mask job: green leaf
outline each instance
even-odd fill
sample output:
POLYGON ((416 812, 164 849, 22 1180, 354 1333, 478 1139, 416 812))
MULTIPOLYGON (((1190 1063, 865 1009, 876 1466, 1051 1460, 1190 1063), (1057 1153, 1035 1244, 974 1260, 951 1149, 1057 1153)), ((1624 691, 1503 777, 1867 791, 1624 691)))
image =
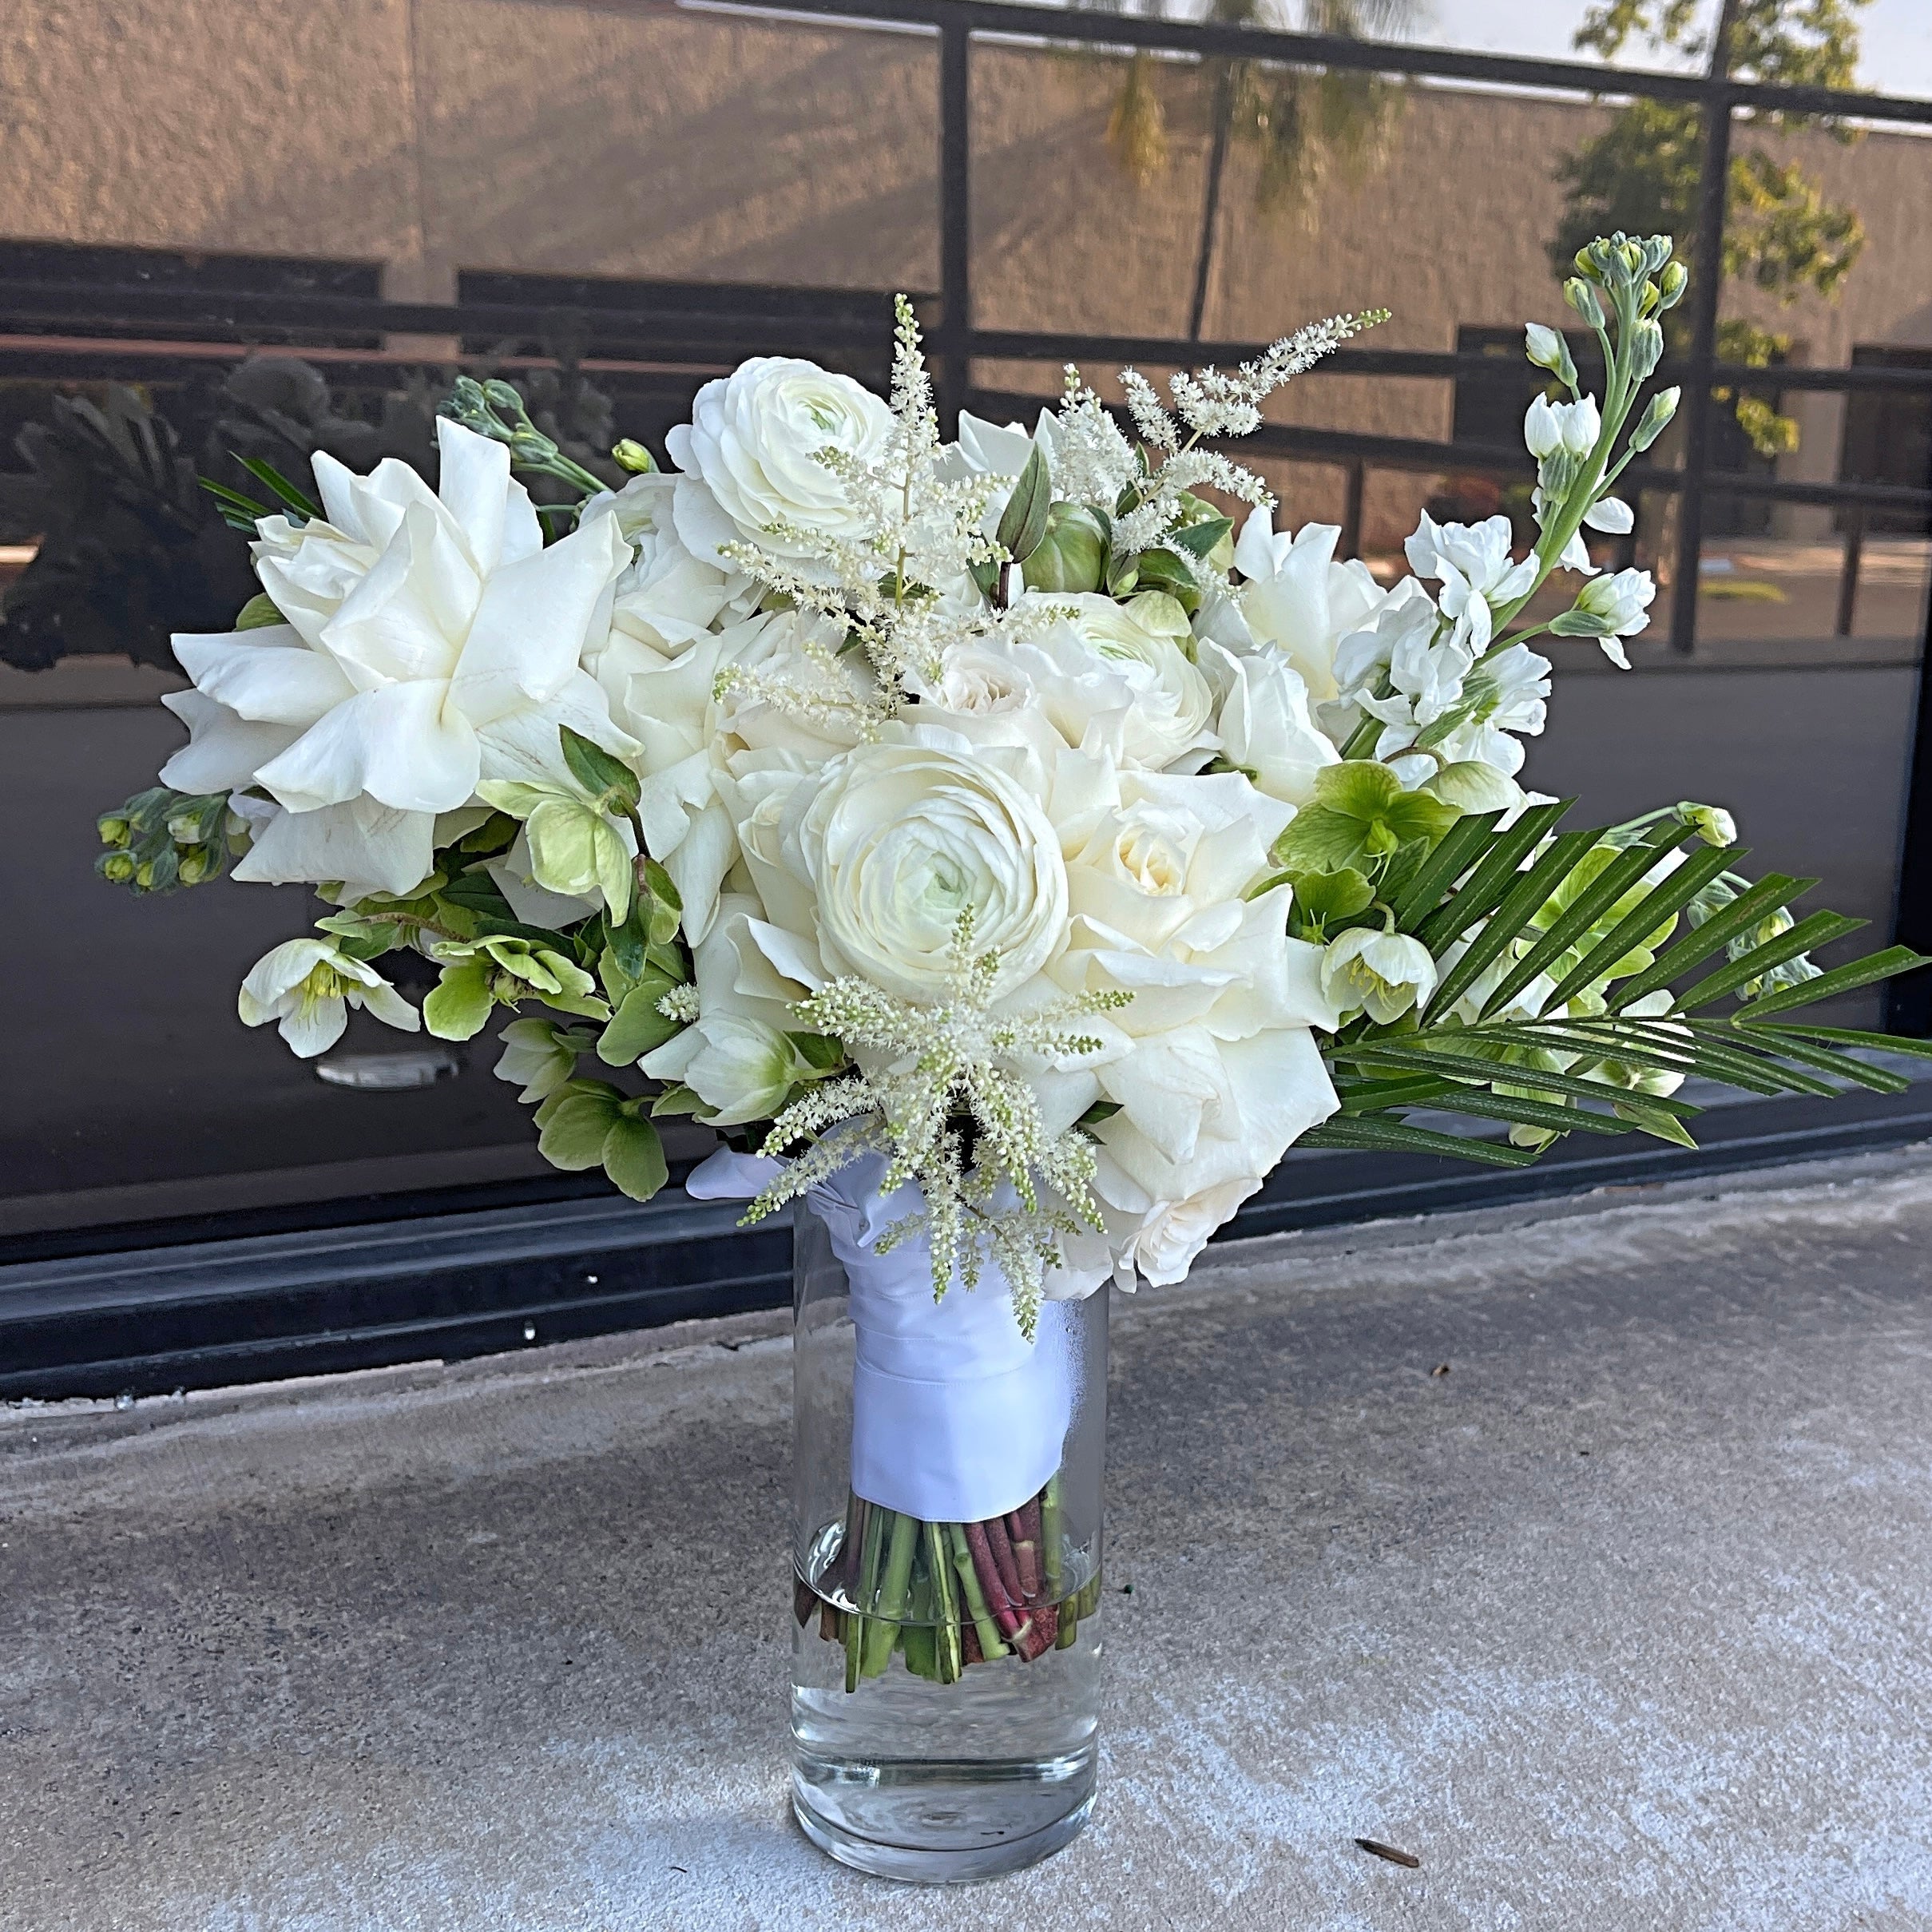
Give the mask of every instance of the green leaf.
POLYGON ((1643 1101, 1632 1098, 1617 1102, 1617 1112, 1653 1137, 1695 1151, 1698 1144, 1676 1116, 1648 1105, 1643 1101))
MULTIPOLYGON (((1784 962, 1862 929, 1870 922, 1822 910, 1807 917, 1783 934, 1754 948, 1689 987, 1675 1001, 1678 1009, 1687 1012, 1707 1005, 1784 962)), ((1821 997, 1816 990, 1823 978, 1805 982, 1795 1004, 1807 1005, 1821 997)))
MULTIPOLYGON (((1483 1017, 1501 1008, 1590 930, 1671 847, 1680 843, 1686 834, 1674 822, 1654 835, 1609 858, 1594 879, 1584 884, 1568 906, 1558 912, 1544 934, 1504 976, 1485 1005, 1483 1017)), ((1590 860, 1607 849, 1597 844, 1569 875, 1572 883, 1586 869, 1590 860)), ((1537 911, 1542 913, 1561 895, 1560 892, 1537 911)))
POLYGON ((650 1111, 653 1117, 688 1116, 697 1113, 703 1109, 704 1101, 690 1087, 680 1084, 670 1086, 653 1102, 650 1111))
POLYGON ((1767 994, 1742 1007, 1735 1018, 1747 1022, 1762 1015, 1803 1007, 1932 962, 1908 947, 1897 945, 1831 970, 1800 986, 1782 988, 1767 994))
POLYGON ((1051 482, 1044 453, 1036 442, 1033 445, 1004 509, 996 530, 996 539, 1014 562, 1022 563, 1037 549, 1045 534, 1052 501, 1051 482))
POLYGON ((1232 519, 1219 514, 1169 530, 1164 542, 1180 549, 1198 561, 1205 561, 1224 537, 1233 529, 1232 519))
POLYGON ((1492 813, 1464 817, 1447 833, 1392 902, 1398 931, 1411 934, 1422 918, 1436 909, 1442 895, 1476 860, 1502 814, 1492 813))
POLYGON ((661 1137, 649 1121, 627 1110, 610 1125, 602 1141, 601 1163, 609 1178, 625 1195, 641 1202, 650 1200, 666 1184, 667 1169, 661 1137))
POLYGON ((1819 1044, 1786 1036, 1766 1028, 1763 1037, 1751 1043, 1759 1050, 1797 1060, 1807 1065, 1874 1091, 1899 1093, 1907 1090, 1911 1084, 1907 1077, 1892 1069, 1872 1065, 1819 1044))
POLYGON ((1596 981, 1610 977, 1609 969, 1620 964, 1640 942, 1683 910, 1711 880, 1743 855, 1732 851, 1707 846, 1694 852, 1667 878, 1656 885, 1587 951, 1555 986, 1546 1005, 1553 1010, 1596 981))
POLYGON ((616 801, 617 809, 625 812, 635 811, 641 793, 638 776, 621 760, 567 725, 559 727, 563 758, 571 772, 600 804, 607 799, 616 801))
POLYGON ((538 1142, 540 1152, 553 1165, 566 1171, 585 1171, 603 1164, 605 1141, 619 1116, 621 1101, 601 1092, 569 1091, 542 1126, 538 1142))
POLYGON ((683 910, 682 899, 667 871, 655 859, 645 858, 645 878, 651 895, 649 922, 649 943, 653 946, 665 946, 676 938, 683 910))
MULTIPOLYGON (((1824 1041, 1846 1046, 1860 1046, 1894 1052, 1918 1057, 1932 1057, 1932 1040, 1912 1038, 1864 1030, 1787 1022, 1777 1026, 1757 1029, 1782 1037, 1794 1034, 1811 1040, 1824 1041)), ((1733 1024, 1751 1024, 1744 1014, 1733 1016, 1733 1024)))
POLYGON ((612 1066, 629 1065, 681 1031, 681 1023, 660 1013, 657 1004, 676 983, 655 971, 647 971, 625 998, 599 1039, 596 1050, 600 1058, 612 1066))
POLYGON ((1136 593, 1161 592, 1173 598, 1190 617, 1199 607, 1200 591, 1198 580, 1189 562, 1176 551, 1159 547, 1139 553, 1136 561, 1136 593))
POLYGON ((1574 608, 1561 613, 1550 622, 1549 629, 1552 634, 1562 637, 1597 637, 1609 634, 1613 627, 1609 621, 1601 615, 1581 608, 1574 608))
POLYGON ((1774 873, 1760 880, 1662 954, 1652 965, 1619 986, 1609 1002, 1613 1012, 1664 986, 1684 971, 1726 946, 1730 941, 1816 886, 1817 879, 1802 879, 1774 873))
POLYGON ((267 486, 282 503, 307 521, 321 521, 324 518, 322 506, 266 461, 256 458, 243 457, 231 452, 237 463, 256 479, 267 486))
POLYGON ((624 982, 621 990, 613 985, 613 974, 601 960, 599 971, 607 994, 614 1002, 620 1002, 630 986, 645 977, 649 942, 649 903, 641 899, 632 906, 625 919, 614 922, 607 916, 605 922, 608 951, 605 957, 624 982))
MULTIPOLYGON (((1492 1092, 1466 1088, 1435 1104, 1439 1109, 1481 1118, 1492 1118, 1542 1128, 1560 1133, 1577 1130, 1605 1135, 1617 1135, 1629 1132, 1632 1123, 1581 1108, 1567 1107, 1529 1097, 1516 1091, 1492 1092)), ((1531 1076, 1525 1075, 1525 1085, 1531 1084, 1531 1076)))
MULTIPOLYGON (((1327 1049, 1330 1057, 1359 1065, 1388 1065, 1438 1074, 1452 1080, 1482 1085, 1494 1082, 1612 1102, 1629 1097, 1629 1089, 1570 1073, 1509 1062, 1489 1056, 1446 1050, 1447 1038, 1466 1037, 1466 1029, 1438 1038, 1434 1048, 1403 1045, 1388 1040, 1363 1041, 1348 1046, 1334 1045, 1327 1049)), ((1646 1096, 1651 1103, 1679 1114, 1693 1115, 1701 1111, 1695 1104, 1646 1096)), ((1541 1043, 1525 1027, 1525 1043, 1533 1048, 1541 1043)))
POLYGON ((1434 956, 1440 956, 1447 946, 1493 910, 1517 877, 1520 863, 1574 802, 1563 800, 1529 808, 1509 829, 1497 833, 1488 851, 1459 889, 1416 927, 1414 933, 1434 956))
POLYGON ((196 477, 197 484, 219 505, 224 521, 237 530, 253 535, 259 520, 272 514, 268 506, 258 502, 246 494, 206 477, 196 477))
POLYGON ((266 593, 252 596, 244 605, 235 620, 234 629, 239 632, 283 625, 288 621, 266 593))
POLYGON ((430 1033, 438 1037, 461 1041, 472 1038, 486 1024, 494 1002, 490 990, 491 967, 487 959, 476 958, 443 967, 438 986, 425 998, 422 1010, 424 1023, 430 1033))
POLYGON ((1503 895, 1481 931, 1471 938, 1464 953, 1442 978, 1430 998, 1430 1010, 1446 1014, 1464 990, 1520 936, 1554 890, 1596 844, 1594 831, 1582 831, 1560 835, 1503 895))
POLYGON ((843 1064, 847 1057, 842 1043, 833 1037, 801 1030, 786 1034, 805 1065, 817 1072, 831 1072, 843 1064))
POLYGON ((1366 910, 1374 901, 1375 890, 1367 877, 1351 867, 1331 872, 1307 872, 1291 874, 1295 908, 1311 920, 1324 923, 1349 918, 1366 910))
POLYGON ((1408 1152, 1443 1156, 1515 1168, 1534 1164, 1539 1152, 1498 1142, 1449 1134, 1379 1118, 1354 1119, 1336 1117, 1303 1133, 1296 1145, 1375 1152, 1408 1152))

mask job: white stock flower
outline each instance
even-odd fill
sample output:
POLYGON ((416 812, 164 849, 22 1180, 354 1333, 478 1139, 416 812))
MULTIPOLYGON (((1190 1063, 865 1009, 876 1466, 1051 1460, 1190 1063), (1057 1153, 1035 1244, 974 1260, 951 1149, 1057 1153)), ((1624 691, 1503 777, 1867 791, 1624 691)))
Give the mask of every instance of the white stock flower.
POLYGON ((1394 639, 1386 671, 1391 689, 1381 697, 1363 694, 1359 700, 1363 709, 1384 725, 1378 738, 1375 756, 1387 759, 1407 748, 1423 732, 1442 720, 1462 698, 1465 680, 1471 668, 1471 653, 1453 636, 1435 641, 1428 630, 1418 626, 1404 631, 1394 639))
POLYGON ((238 1014, 244 1024, 254 1028, 275 1021, 284 1040, 298 1056, 307 1058, 320 1054, 337 1042, 346 1029, 349 1007, 367 1010, 375 1018, 403 1031, 418 1031, 420 1017, 371 964, 348 957, 336 943, 322 938, 300 938, 275 946, 251 969, 238 991, 238 1014))
POLYGON ((1297 807, 1311 801, 1318 772, 1339 760, 1338 750, 1316 726, 1310 712, 1308 688, 1285 653, 1271 645, 1241 654, 1204 638, 1197 644, 1197 660, 1216 693, 1216 732, 1227 763, 1248 773, 1259 791, 1297 807))
POLYGON ((1454 641, 1466 645, 1472 656, 1481 656, 1493 637, 1494 609, 1524 594, 1534 582, 1539 565, 1533 553, 1517 563, 1511 562, 1512 527, 1508 518, 1499 514, 1477 525, 1437 525, 1424 511, 1416 531, 1406 541, 1406 553, 1418 576, 1438 578, 1443 585, 1438 601, 1443 614, 1453 620, 1454 641))
POLYGON ((954 973, 953 947, 962 914, 971 914, 974 954, 997 956, 996 998, 1034 978, 1065 938, 1068 888, 1058 835, 1026 779, 1037 762, 1020 749, 977 744, 939 725, 902 724, 791 783, 780 799, 777 827, 742 820, 739 827, 756 877, 764 867, 780 874, 781 892, 764 894, 770 918, 751 929, 778 971, 809 986, 852 974, 903 999, 934 1002, 948 997, 954 973), (816 930, 780 927, 780 899, 789 900, 791 918, 816 930))
POLYGON ((760 357, 745 361, 729 377, 705 383, 693 401, 692 422, 669 431, 668 450, 680 470, 705 486, 703 492, 683 488, 675 492, 673 513, 682 541, 696 557, 731 568, 718 554, 720 544, 749 539, 766 551, 792 560, 809 573, 820 573, 809 544, 795 532, 853 542, 867 534, 863 518, 851 501, 846 485, 819 457, 834 450, 863 463, 878 458, 893 430, 893 419, 885 403, 852 379, 800 359, 760 357))
POLYGON ((1577 458, 1589 454, 1601 434, 1601 419, 1595 399, 1587 395, 1577 401, 1552 403, 1540 394, 1529 405, 1524 425, 1525 442, 1530 453, 1541 460, 1561 449, 1577 458))
POLYGON ((1235 565, 1247 581, 1241 598, 1242 612, 1255 641, 1278 646, 1306 683, 1311 701, 1323 704, 1338 695, 1333 661, 1339 638, 1368 623, 1387 596, 1359 559, 1337 565, 1332 558, 1340 527, 1309 523, 1294 533, 1274 531, 1271 510, 1263 506, 1253 510, 1244 522, 1235 549, 1235 565))
POLYGON ((234 874, 240 880, 341 882, 351 891, 409 892, 430 871, 436 815, 467 805, 479 780, 564 776, 557 727, 565 724, 621 753, 630 742, 613 729, 601 692, 578 663, 588 637, 601 633, 612 584, 630 555, 613 522, 603 518, 545 549, 526 493, 510 478, 506 449, 444 419, 438 423, 442 474, 438 494, 395 458, 360 478, 323 454, 313 458, 327 519, 293 527, 283 518, 264 518, 255 549, 258 575, 288 623, 215 636, 177 636, 175 653, 197 689, 165 701, 191 726, 192 744, 162 768, 162 782, 185 790, 262 789, 283 809, 264 824, 234 874))
POLYGON ((1096 714, 1104 711, 1111 722, 1109 748, 1122 764, 1163 770, 1191 752, 1213 748, 1213 735, 1208 727, 1213 700, 1207 681, 1185 651, 1192 636, 1185 613, 1176 601, 1161 593, 1143 593, 1123 605, 1100 593, 1029 593, 1026 601, 1065 613, 1065 619, 1037 640, 1037 648, 1055 663, 1056 675, 1035 677, 1036 688, 1051 720, 1071 744, 1080 744, 1096 714))
POLYGON ((1379 1024, 1389 1024, 1427 999, 1438 982, 1436 967, 1426 947, 1414 937, 1355 926, 1329 942, 1319 970, 1322 987, 1343 1014, 1364 1010, 1379 1024))
POLYGON ((1649 625, 1649 608, 1656 595, 1656 584, 1648 571, 1630 569, 1597 578, 1583 587, 1577 597, 1577 607, 1603 626, 1597 639, 1606 656, 1621 668, 1630 668, 1620 640, 1639 633, 1649 625))

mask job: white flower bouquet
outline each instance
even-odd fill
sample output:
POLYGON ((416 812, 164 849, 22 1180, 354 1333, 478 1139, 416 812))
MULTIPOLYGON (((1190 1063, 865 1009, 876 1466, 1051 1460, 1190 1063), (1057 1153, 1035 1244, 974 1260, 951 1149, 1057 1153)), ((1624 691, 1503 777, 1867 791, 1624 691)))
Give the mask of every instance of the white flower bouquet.
MULTIPOLYGON (((1580 255, 1567 297, 1603 347, 1604 394, 1585 395, 1563 337, 1532 326, 1527 354, 1552 379, 1524 425, 1538 469, 1535 543, 1518 557, 1508 519, 1417 529, 1394 587, 1335 554, 1334 527, 1276 530, 1270 494, 1223 446, 1257 426, 1268 394, 1379 315, 1318 323, 1239 369, 1174 376, 1169 400, 1126 371, 1125 421, 1077 376, 1030 430, 964 419, 943 442, 910 311, 901 306, 891 402, 802 360, 760 359, 703 387, 661 472, 633 444, 614 494, 557 455, 505 384, 460 382, 441 426, 439 487, 392 460, 364 478, 315 457, 319 504, 273 476, 282 506, 244 506, 262 589, 228 633, 175 640, 193 689, 166 700, 191 733, 150 791, 103 819, 105 875, 151 891, 215 876, 310 884, 331 909, 248 975, 240 1013, 316 1055, 340 1037, 351 1004, 387 1024, 466 1041, 505 1017, 498 1076, 520 1086, 549 1160, 648 1199, 668 1178, 656 1121, 689 1115, 725 1138, 693 1191, 753 1196, 752 1216, 823 1194, 854 1216, 849 1266, 930 1311, 934 1387, 944 1384, 947 1307, 988 1298, 1022 1356, 1049 1306, 1112 1282, 1173 1283, 1293 1145, 1422 1152, 1520 1164, 1567 1133, 1689 1139, 1688 1073, 1777 1093, 1900 1084, 1856 1051, 1879 1037, 1803 1022, 1794 1010, 1921 963, 1900 947, 1821 974, 1808 957, 1856 922, 1787 908, 1811 881, 1740 876, 1728 814, 1683 803, 1609 828, 1564 830, 1565 804, 1521 790, 1522 737, 1542 729, 1550 666, 1530 640, 1592 641, 1621 664, 1654 594, 1644 572, 1597 570, 1585 534, 1631 530, 1616 479, 1671 420, 1676 391, 1642 398, 1684 280, 1667 240, 1612 237, 1580 255), (441 968, 419 1016, 379 970, 400 948, 441 968), (567 476, 583 493, 545 528, 516 470, 567 476)), ((1083 1603, 1062 1590, 1053 1470, 1061 1381, 1019 1360, 968 1431, 984 1467, 908 1474, 930 1414, 860 1408, 851 1524, 819 1597, 855 1686, 893 1657, 943 1683, 976 1660, 1066 1644, 1083 1603)))

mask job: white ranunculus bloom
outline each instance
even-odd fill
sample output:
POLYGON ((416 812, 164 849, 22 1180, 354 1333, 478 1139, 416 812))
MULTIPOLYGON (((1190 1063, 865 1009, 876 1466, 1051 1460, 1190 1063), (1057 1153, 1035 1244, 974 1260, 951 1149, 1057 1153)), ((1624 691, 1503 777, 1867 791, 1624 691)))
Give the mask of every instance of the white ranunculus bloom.
POLYGON ((186 789, 260 788, 279 806, 234 872, 241 880, 343 882, 351 892, 408 892, 429 871, 435 817, 469 803, 479 780, 562 778, 559 725, 567 724, 621 753, 633 748, 612 726, 602 693, 578 664, 587 638, 602 634, 612 585, 630 556, 613 521, 605 518, 545 549, 526 492, 511 479, 504 446, 442 420, 440 491, 392 458, 360 478, 323 454, 313 459, 327 518, 298 527, 268 518, 256 548, 257 573, 288 623, 222 635, 177 637, 175 653, 197 688, 172 702, 192 732, 191 744, 162 768, 162 782, 186 789))
POLYGON ((1344 932, 1331 942, 1323 957, 1320 971, 1321 986, 1343 1014, 1365 1010, 1376 1023, 1387 1025, 1426 1000, 1437 983, 1437 968, 1426 946, 1411 936, 1358 926, 1344 932))
POLYGON ((1259 791, 1298 807, 1312 799, 1315 776, 1325 766, 1339 761, 1339 752, 1313 722, 1307 685, 1285 653, 1271 645, 1239 654, 1205 638, 1197 645, 1197 661, 1216 691, 1217 707, 1214 724, 1225 760, 1250 774, 1259 791))
POLYGON ((863 463, 878 459, 895 427, 886 404, 851 379, 799 359, 761 357, 744 362, 731 376, 707 383, 696 392, 691 423, 670 430, 668 451, 680 470, 704 484, 703 492, 681 488, 674 494, 673 513, 680 538, 693 555, 730 569, 731 563, 718 554, 720 544, 747 540, 810 571, 815 568, 810 542, 778 528, 844 541, 863 539, 867 529, 844 483, 818 458, 820 452, 835 449, 863 463))
POLYGON ((1333 664, 1340 638, 1368 623, 1387 596, 1359 559, 1337 565, 1332 558, 1340 527, 1311 523, 1292 533, 1273 530, 1271 510, 1263 506, 1249 514, 1236 546, 1235 566, 1247 581, 1242 597, 1242 610, 1255 641, 1278 646, 1304 680, 1311 702, 1325 703, 1338 695, 1333 664))
MULTIPOLYGON (((1039 798, 1024 780, 1037 763, 1021 749, 979 745, 936 724, 899 724, 879 742, 861 744, 790 787, 774 841, 752 866, 773 863, 806 889, 791 903, 809 908, 815 931, 784 930, 768 921, 752 929, 778 970, 807 985, 853 974, 903 999, 937 1002, 949 994, 954 972, 953 949, 962 914, 971 912, 974 953, 998 958, 994 998, 1009 994, 1035 977, 1065 939, 1068 887, 1059 838, 1039 798)), ((746 825, 748 855, 760 840, 746 825)))
POLYGON ((315 1057, 336 1043, 346 1029, 349 1007, 364 1009, 385 1024, 410 1032, 419 1030, 419 1016, 371 964, 351 958, 327 938, 300 938, 274 947, 252 967, 241 984, 238 997, 238 1016, 252 1028, 274 1022, 288 1046, 300 1057, 315 1057))
POLYGON ((1144 593, 1124 605, 1098 593, 1028 593, 1026 601, 1067 613, 1038 640, 1034 647, 1053 663, 1053 675, 1035 675, 1034 684, 1048 715, 1071 745, 1084 743, 1088 726, 1103 714, 1109 720, 1108 747, 1122 764, 1163 770, 1194 752, 1212 752, 1216 743, 1209 723, 1214 700, 1206 680, 1186 653, 1191 633, 1184 610, 1164 593, 1144 593))

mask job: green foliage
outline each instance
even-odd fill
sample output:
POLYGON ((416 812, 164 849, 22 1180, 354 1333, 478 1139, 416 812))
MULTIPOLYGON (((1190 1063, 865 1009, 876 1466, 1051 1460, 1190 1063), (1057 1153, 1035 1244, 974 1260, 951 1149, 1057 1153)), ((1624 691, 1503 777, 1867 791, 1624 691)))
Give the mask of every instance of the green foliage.
MULTIPOLYGON (((1700 109, 1695 104, 1636 99, 1620 109, 1605 128, 1557 165, 1566 206, 1549 254, 1560 276, 1590 238, 1618 228, 1629 233, 1669 232, 1680 256, 1695 268, 1697 188, 1703 149, 1700 109)), ((1788 303, 1807 291, 1834 298, 1862 252, 1866 235, 1855 210, 1830 200, 1817 181, 1760 143, 1799 125, 1823 125, 1847 141, 1856 137, 1838 123, 1799 116, 1767 116, 1740 127, 1733 140, 1758 139, 1732 153, 1728 174, 1723 272, 1788 303)), ((1845 89, 1855 85, 1860 0, 1740 0, 1732 38, 1731 70, 1737 77, 1845 89)), ((1710 52, 1708 22, 1714 10, 1680 0, 1601 0, 1575 36, 1577 46, 1610 61, 1636 41, 1692 65, 1707 64, 1710 52)), ((1760 395, 1724 394, 1753 446, 1768 456, 1795 447, 1796 426, 1760 395)), ((1788 351, 1790 339, 1744 322, 1724 323, 1719 346, 1724 359, 1766 367, 1788 351)))

